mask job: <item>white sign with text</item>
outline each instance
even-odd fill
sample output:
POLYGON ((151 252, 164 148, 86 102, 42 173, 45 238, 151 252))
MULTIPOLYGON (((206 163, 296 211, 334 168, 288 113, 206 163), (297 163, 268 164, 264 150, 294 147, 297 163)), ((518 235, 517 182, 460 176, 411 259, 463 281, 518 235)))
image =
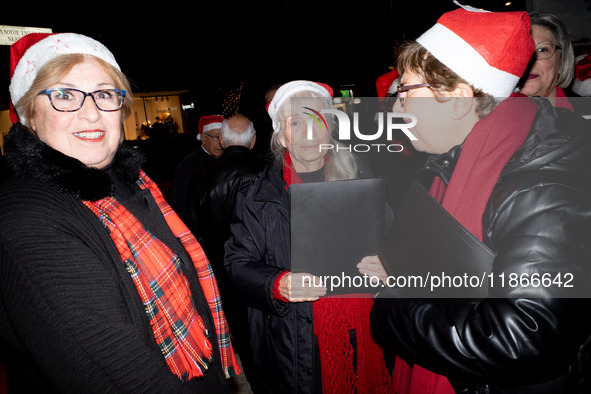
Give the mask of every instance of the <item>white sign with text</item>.
POLYGON ((11 45, 17 41, 24 36, 30 33, 52 33, 52 30, 49 28, 27 27, 0 25, 0 45, 11 45))

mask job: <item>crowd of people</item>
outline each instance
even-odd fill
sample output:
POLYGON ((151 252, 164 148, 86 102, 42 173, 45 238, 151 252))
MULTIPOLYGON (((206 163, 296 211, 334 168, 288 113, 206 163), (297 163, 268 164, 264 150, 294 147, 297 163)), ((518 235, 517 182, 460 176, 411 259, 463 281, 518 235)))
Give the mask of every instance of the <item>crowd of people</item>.
MULTIPOLYGON (((326 283, 308 287, 297 286, 309 272, 299 272, 292 264, 290 191, 295 185, 375 179, 374 168, 350 149, 318 149, 340 145, 334 116, 312 117, 333 108, 333 89, 324 83, 297 79, 268 89, 265 105, 273 128, 268 148, 273 156, 266 161, 252 151, 257 141, 254 123, 240 113, 225 117, 213 114, 200 118, 197 148, 175 166, 173 194, 169 199, 145 169, 145 155, 123 142, 122 123, 132 112, 133 92, 111 51, 94 39, 74 33, 28 34, 11 47, 11 129, 3 147, 7 169, 0 182, 0 364, 6 365, 8 392, 125 393, 225 393, 232 377, 244 373, 254 393, 591 393, 591 297, 586 292, 591 280, 591 127, 570 96, 573 81, 587 78, 577 64, 568 30, 556 16, 539 12, 486 12, 463 6, 442 15, 430 29, 398 49, 395 70, 378 79, 378 93, 391 112, 414 115, 413 137, 399 143, 424 162, 413 179, 448 215, 447 221, 494 255, 489 274, 512 280, 501 286, 488 282, 485 297, 443 298, 409 296, 405 288, 384 285, 380 291, 339 296, 330 294, 326 283), (529 279, 546 276, 552 280, 541 283, 529 279)), ((383 284, 410 266, 422 266, 419 251, 409 250, 409 261, 388 261, 378 252, 361 257, 356 264, 357 271, 383 284)), ((477 266, 481 261, 460 261, 463 247, 451 233, 421 237, 421 249, 458 248, 456 264, 477 266)), ((385 230, 398 228, 397 213, 424 218, 397 200, 384 211, 385 230)), ((437 225, 426 217, 423 228, 437 225)), ((396 186, 410 190, 410 181, 396 186)))

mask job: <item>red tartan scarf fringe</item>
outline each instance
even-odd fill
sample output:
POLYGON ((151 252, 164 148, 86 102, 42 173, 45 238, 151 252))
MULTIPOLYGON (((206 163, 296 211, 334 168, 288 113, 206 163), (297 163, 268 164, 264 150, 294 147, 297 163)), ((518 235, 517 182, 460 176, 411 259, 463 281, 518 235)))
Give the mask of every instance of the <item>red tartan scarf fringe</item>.
MULTIPOLYGON (((151 235, 133 215, 114 198, 108 197, 97 201, 82 201, 109 231, 111 237, 135 285, 146 310, 155 339, 171 371, 181 379, 189 379, 202 376, 212 362, 212 346, 209 340, 210 334, 206 329, 203 320, 194 307, 188 281, 181 271, 179 258, 163 243, 151 235)), ((227 377, 240 373, 230 340, 229 331, 222 307, 218 288, 210 265, 201 247, 190 231, 166 202, 162 194, 154 182, 142 171, 137 182, 141 189, 146 189, 150 191, 173 233, 179 239, 191 258, 198 274, 200 284, 213 317, 223 369, 227 377)))

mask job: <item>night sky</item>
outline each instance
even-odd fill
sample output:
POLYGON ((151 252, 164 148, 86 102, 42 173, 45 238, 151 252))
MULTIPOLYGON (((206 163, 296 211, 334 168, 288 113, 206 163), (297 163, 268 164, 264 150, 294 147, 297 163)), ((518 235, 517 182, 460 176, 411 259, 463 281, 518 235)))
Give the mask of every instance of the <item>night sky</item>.
MULTIPOLYGON (((78 2, 76 8, 60 3, 61 9, 37 7, 30 14, 25 11, 2 13, 0 25, 52 28, 54 32, 74 32, 87 35, 104 43, 114 54, 123 71, 130 79, 135 92, 190 90, 194 96, 199 111, 220 113, 221 99, 228 90, 243 86, 239 112, 257 117, 264 106, 264 91, 270 85, 296 79, 306 79, 328 83, 336 90, 353 84, 357 96, 375 96, 375 78, 389 71, 394 62, 393 49, 405 40, 415 38, 434 24, 441 13, 457 8, 452 1, 382 0, 341 1, 331 0, 300 0, 221 1, 211 4, 202 0, 189 5, 180 2, 158 3, 153 7, 146 2, 128 7, 108 7, 103 3, 78 2)), ((493 10, 526 10, 525 1, 515 1, 511 7, 504 7, 504 1, 470 1, 471 5, 493 10)), ((0 100, 0 109, 8 108, 9 62, 9 47, 3 45, 0 49, 6 69, 0 100)), ((31 6, 24 3, 9 6, 23 9, 31 6)))

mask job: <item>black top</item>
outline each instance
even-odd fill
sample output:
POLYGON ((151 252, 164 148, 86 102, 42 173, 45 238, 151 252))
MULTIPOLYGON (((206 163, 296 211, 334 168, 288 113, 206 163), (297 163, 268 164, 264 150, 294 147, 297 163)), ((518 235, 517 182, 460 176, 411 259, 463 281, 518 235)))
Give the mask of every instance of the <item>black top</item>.
POLYGON ((221 368, 215 335, 210 338, 214 349, 214 362, 203 378, 183 382, 171 372, 155 341, 143 304, 108 232, 92 212, 82 204, 81 199, 94 200, 113 195, 139 219, 146 228, 178 254, 183 262, 183 272, 189 282, 195 305, 208 327, 212 328, 212 318, 204 299, 196 272, 180 242, 174 237, 151 194, 135 185, 142 159, 135 150, 121 146, 112 165, 107 171, 91 169, 79 162, 54 150, 34 137, 26 128, 18 124, 11 129, 5 145, 6 158, 15 174, 3 184, 0 193, 0 280, 0 340, 4 346, 10 392, 132 393, 147 392, 227 392, 226 380, 221 368))
POLYGON ((324 182, 325 180, 325 174, 324 167, 323 167, 318 170, 307 172, 298 173, 298 175, 302 181, 303 183, 324 182))

